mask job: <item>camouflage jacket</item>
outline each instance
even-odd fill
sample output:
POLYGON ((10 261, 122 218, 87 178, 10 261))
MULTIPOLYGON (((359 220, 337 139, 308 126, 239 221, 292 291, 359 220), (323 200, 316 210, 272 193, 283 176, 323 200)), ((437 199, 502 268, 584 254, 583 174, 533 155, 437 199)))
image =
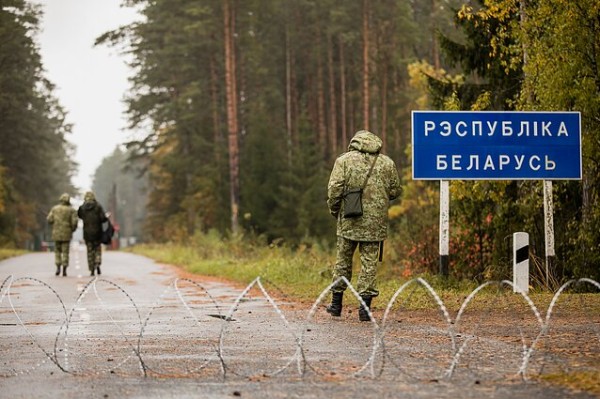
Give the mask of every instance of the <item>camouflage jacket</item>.
POLYGON ((62 196, 60 203, 52 208, 47 216, 47 221, 52 227, 52 241, 70 241, 73 233, 77 229, 78 219, 76 210, 70 205, 68 196, 62 196))
POLYGON ((355 241, 381 241, 387 238, 388 210, 390 201, 400 196, 401 190, 399 176, 394 161, 387 156, 379 153, 383 143, 378 137, 367 131, 359 131, 351 140, 348 151, 337 158, 331 173, 328 185, 328 198, 327 203, 331 214, 337 218, 337 235, 355 241), (362 200, 363 208, 363 215, 355 218, 344 218, 342 197, 345 190, 351 188, 361 188, 370 168, 378 153, 379 155, 363 192, 362 200))

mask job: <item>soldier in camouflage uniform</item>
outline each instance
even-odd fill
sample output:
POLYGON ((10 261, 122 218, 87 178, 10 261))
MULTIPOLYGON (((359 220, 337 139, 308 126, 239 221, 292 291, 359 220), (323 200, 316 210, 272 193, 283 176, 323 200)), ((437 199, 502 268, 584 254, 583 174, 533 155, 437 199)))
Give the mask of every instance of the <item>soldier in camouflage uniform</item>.
MULTIPOLYGON (((332 215, 337 218, 337 258, 333 273, 333 282, 343 276, 350 282, 352 275, 352 264, 353 254, 358 246, 360 254, 361 268, 356 289, 366 305, 370 307, 372 298, 379 294, 376 285, 376 275, 377 263, 387 232, 389 202, 401 195, 401 189, 399 177, 394 161, 387 156, 379 153, 383 142, 375 135, 369 131, 361 130, 352 138, 347 152, 337 158, 329 179, 327 204, 332 215), (346 188, 361 188, 374 161, 374 166, 362 194, 363 216, 344 218, 343 195, 346 188)), ((332 287, 332 301, 326 310, 333 316, 341 316, 343 293, 347 287, 345 283, 341 282, 332 287)), ((368 322, 370 318, 362 304, 359 310, 359 320, 368 322)))
POLYGON ((86 244, 87 251, 88 267, 90 271, 90 275, 101 274, 100 266, 101 264, 101 247, 102 223, 106 222, 107 218, 101 205, 96 200, 93 192, 89 191, 84 194, 84 202, 79 208, 77 212, 78 216, 83 220, 83 226, 84 240, 86 244))
POLYGON ((59 204, 52 208, 47 216, 47 221, 52 227, 52 240, 56 243, 54 248, 56 269, 55 275, 59 275, 61 271, 61 266, 63 267, 62 272, 63 276, 67 276, 67 268, 69 264, 69 250, 73 232, 76 230, 78 222, 77 214, 75 210, 70 204, 70 196, 65 193, 60 196, 59 204))

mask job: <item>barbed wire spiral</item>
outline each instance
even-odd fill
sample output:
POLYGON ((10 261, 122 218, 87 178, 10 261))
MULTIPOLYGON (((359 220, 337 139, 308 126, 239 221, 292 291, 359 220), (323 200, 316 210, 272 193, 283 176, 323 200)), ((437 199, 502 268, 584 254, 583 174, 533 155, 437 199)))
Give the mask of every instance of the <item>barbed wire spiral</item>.
POLYGON ((524 381, 541 374, 576 368, 596 370, 600 353, 600 320, 597 301, 588 295, 564 295, 586 286, 588 292, 600 289, 599 282, 585 278, 568 281, 554 294, 544 314, 526 292, 513 293, 513 283, 507 280, 484 283, 471 292, 459 305, 454 317, 445 302, 425 279, 417 278, 405 282, 394 292, 379 320, 369 309, 370 323, 357 322, 356 307, 364 302, 352 284, 343 277, 324 288, 307 313, 304 306, 289 302, 269 280, 257 277, 238 295, 215 294, 208 285, 186 278, 175 278, 151 305, 140 306, 122 285, 97 276, 82 286, 73 306, 68 308, 58 292, 48 284, 36 278, 7 276, 0 286, 0 348, 4 354, 0 375, 7 376, 29 373, 45 365, 53 365, 62 372, 77 375, 119 372, 161 377, 227 377, 265 378, 279 376, 302 378, 312 375, 333 378, 360 376, 375 378, 387 376, 420 380, 452 379, 462 375, 474 378, 502 378, 512 375, 524 381), (332 287, 342 281, 348 285, 342 318, 331 318, 324 310, 324 303, 332 287), (581 314, 574 318, 561 313, 560 302, 576 301, 581 314), (11 361, 10 355, 18 345, 34 350, 19 351, 20 362, 11 361), (564 360, 573 352, 581 354, 577 362, 564 360), (277 300, 266 287, 278 290, 277 300), (492 295, 481 295, 485 291, 492 291, 492 295))

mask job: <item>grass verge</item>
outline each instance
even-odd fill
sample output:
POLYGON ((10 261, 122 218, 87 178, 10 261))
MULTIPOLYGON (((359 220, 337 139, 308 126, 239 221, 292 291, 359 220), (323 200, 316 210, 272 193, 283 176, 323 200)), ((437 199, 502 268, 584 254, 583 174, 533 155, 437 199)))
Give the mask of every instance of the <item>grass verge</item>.
POLYGON ((554 374, 543 376, 541 379, 550 383, 567 387, 577 391, 583 391, 600 396, 600 371, 593 372, 575 372, 559 374, 554 374))
POLYGON ((188 244, 146 244, 133 247, 132 252, 147 256, 160 262, 175 265, 190 273, 221 278, 246 285, 259 276, 266 287, 270 285, 278 288, 289 297, 299 301, 314 300, 330 282, 332 258, 323 251, 302 247, 293 250, 289 248, 242 240, 225 240, 215 233, 203 235, 195 235, 188 244))
POLYGON ((0 261, 8 258, 18 256, 26 253, 28 252, 24 250, 14 249, 4 248, 0 248, 0 261))
MULTIPOLYGON (((225 239, 216 233, 194 235, 186 244, 169 243, 165 244, 144 244, 131 248, 132 252, 147 256, 160 262, 175 265, 190 273, 221 278, 245 285, 249 283, 259 276, 266 287, 270 285, 284 293, 286 297, 298 301, 314 301, 332 281, 332 269, 335 262, 335 249, 326 250, 318 247, 301 246, 293 249, 286 246, 269 245, 256 238, 225 239)), ((373 303, 375 308, 381 308, 385 306, 404 283, 408 286, 397 299, 398 304, 408 309, 432 309, 432 303, 437 304, 436 294, 452 314, 456 313, 466 298, 480 284, 470 281, 459 281, 432 275, 421 276, 422 280, 404 278, 384 257, 384 261, 378 272, 378 288, 381 294, 373 303)), ((522 296, 513 294, 509 286, 494 283, 482 289, 470 304, 470 309, 483 310, 502 307, 507 309, 516 304, 522 306, 524 302, 522 296)), ((544 313, 554 294, 544 291, 532 290, 529 295, 541 313, 544 313)), ((352 282, 355 286, 359 269, 358 250, 355 256, 352 282)), ((346 295, 350 302, 355 301, 350 295, 346 295)))

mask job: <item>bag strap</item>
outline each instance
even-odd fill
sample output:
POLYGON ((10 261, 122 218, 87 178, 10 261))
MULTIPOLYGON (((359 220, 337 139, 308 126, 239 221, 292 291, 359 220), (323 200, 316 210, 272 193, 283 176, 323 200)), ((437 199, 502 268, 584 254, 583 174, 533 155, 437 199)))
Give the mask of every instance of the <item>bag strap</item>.
POLYGON ((378 158, 379 154, 380 153, 378 153, 372 163, 368 173, 361 188, 361 190, 364 190, 365 187, 371 174, 375 164, 378 158))

